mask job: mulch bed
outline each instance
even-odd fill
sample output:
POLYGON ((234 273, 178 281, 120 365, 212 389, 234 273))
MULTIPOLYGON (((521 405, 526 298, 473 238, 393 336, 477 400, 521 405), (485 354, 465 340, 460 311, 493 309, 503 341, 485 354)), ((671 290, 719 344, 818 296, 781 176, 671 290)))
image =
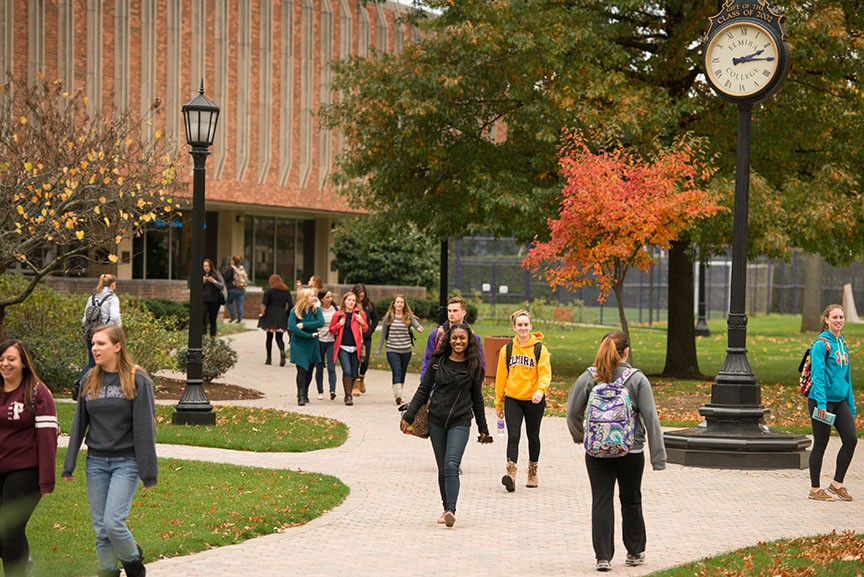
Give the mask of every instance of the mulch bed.
MULTIPOLYGON (((214 401, 249 400, 263 398, 264 394, 259 391, 234 385, 218 383, 205 384, 205 391, 209 400, 214 401)), ((158 377, 154 380, 155 388, 155 398, 159 400, 178 400, 182 397, 186 384, 184 380, 173 379, 162 377, 158 377)))

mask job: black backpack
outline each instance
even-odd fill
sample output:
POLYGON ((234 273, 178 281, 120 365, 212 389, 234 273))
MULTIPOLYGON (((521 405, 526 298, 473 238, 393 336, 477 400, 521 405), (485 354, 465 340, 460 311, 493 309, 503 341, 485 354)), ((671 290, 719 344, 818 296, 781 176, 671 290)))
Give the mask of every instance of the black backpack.
POLYGON ((114 295, 110 294, 100 301, 96 299, 95 295, 92 296, 85 309, 84 318, 82 322, 82 335, 86 344, 89 346, 91 342, 93 334, 96 328, 106 323, 110 318, 103 322, 101 318, 101 305, 114 295))

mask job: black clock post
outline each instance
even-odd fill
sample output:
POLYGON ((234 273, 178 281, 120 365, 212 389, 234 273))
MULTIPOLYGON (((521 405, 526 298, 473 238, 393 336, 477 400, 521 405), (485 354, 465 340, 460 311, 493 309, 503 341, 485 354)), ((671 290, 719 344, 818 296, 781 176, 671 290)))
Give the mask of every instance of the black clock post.
POLYGON ((712 388, 711 402, 698 410, 704 421, 700 426, 663 434, 669 462, 701 467, 747 469, 801 469, 807 466, 809 441, 807 437, 774 431, 763 423, 768 410, 761 403, 761 389, 747 358, 746 337, 747 333, 746 296, 751 130, 753 104, 775 93, 789 71, 789 53, 782 16, 773 11, 766 0, 727 0, 720 13, 713 17, 706 39, 705 57, 706 79, 718 95, 738 105, 738 116, 730 305, 727 321, 727 356, 712 388))

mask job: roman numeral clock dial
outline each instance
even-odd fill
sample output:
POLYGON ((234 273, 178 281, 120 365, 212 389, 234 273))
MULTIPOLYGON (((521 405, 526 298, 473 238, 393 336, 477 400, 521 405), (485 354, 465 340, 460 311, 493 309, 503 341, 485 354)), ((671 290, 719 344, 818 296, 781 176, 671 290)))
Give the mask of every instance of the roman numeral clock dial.
MULTIPOLYGON (((757 17, 735 17, 730 10, 726 21, 712 27, 708 35, 703 55, 704 70, 707 81, 717 94, 726 99, 737 102, 756 101, 761 100, 773 93, 785 77, 789 67, 788 48, 776 26, 757 17)), ((727 8, 742 8, 738 13, 744 12, 748 6, 759 6, 740 3, 727 8)))

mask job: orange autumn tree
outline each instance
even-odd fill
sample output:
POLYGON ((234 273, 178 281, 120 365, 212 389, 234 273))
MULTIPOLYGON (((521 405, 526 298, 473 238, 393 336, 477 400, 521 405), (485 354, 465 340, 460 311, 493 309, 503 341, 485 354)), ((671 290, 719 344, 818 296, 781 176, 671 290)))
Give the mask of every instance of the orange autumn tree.
POLYGON ((646 271, 654 264, 649 247, 665 249, 694 223, 724 209, 712 199, 706 185, 714 171, 701 148, 699 141, 689 137, 681 138, 669 147, 659 149, 652 158, 641 158, 619 144, 597 152, 592 151, 586 138, 579 132, 566 133, 559 161, 560 173, 567 183, 562 192, 558 217, 546 220, 551 240, 543 242, 536 239, 521 265, 531 270, 555 288, 562 287, 570 289, 591 285, 600 288, 599 302, 604 302, 610 290, 615 294, 622 331, 629 334, 622 295, 623 283, 631 266, 646 271))

